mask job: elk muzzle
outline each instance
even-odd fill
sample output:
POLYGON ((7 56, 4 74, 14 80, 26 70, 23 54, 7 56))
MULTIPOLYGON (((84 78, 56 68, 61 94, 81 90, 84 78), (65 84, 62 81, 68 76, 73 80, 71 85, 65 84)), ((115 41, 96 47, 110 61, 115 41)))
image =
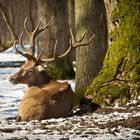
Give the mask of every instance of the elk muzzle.
POLYGON ((16 80, 16 76, 14 75, 12 76, 10 76, 9 79, 10 83, 15 84, 13 85, 17 84, 16 80))

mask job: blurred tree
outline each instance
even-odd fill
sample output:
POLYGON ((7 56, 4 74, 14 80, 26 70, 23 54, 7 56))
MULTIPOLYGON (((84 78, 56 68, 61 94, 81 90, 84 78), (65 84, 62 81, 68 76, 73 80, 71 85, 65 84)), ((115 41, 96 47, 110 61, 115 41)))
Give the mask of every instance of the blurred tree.
MULTIPOLYGON (((75 29, 75 0, 68 0, 68 16, 70 28, 71 28, 74 36, 74 38, 76 34, 75 29)), ((70 55, 71 56, 71 60, 74 61, 75 61, 75 49, 73 49, 70 55)))
MULTIPOLYGON (((68 48, 69 46, 69 40, 70 36, 68 18, 68 4, 67 0, 40 0, 39 2, 38 0, 39 12, 40 15, 45 13, 45 18, 46 18, 45 22, 47 22, 51 15, 54 19, 54 24, 52 28, 50 28, 48 33, 43 33, 47 35, 41 37, 39 43, 38 43, 40 47, 45 47, 45 51, 44 53, 48 56, 46 57, 51 57, 53 56, 53 52, 56 40, 58 41, 57 48, 57 55, 63 54, 68 48)), ((47 73, 48 71, 52 77, 59 79, 72 78, 74 77, 74 72, 70 58, 70 55, 63 60, 61 60, 54 62, 52 65, 51 63, 47 69, 47 73), (55 66, 55 70, 54 68, 55 66)))
POLYGON ((68 0, 68 15, 69 19, 68 17, 70 27, 71 27, 74 37, 75 35, 75 0, 68 0))
MULTIPOLYGON (((54 26, 51 27, 53 28, 50 28, 48 33, 44 32, 40 38, 40 41, 38 41, 38 45, 45 48, 44 54, 43 57, 52 57, 55 43, 56 40, 58 40, 58 45, 57 54, 59 55, 65 52, 67 49, 69 45, 69 33, 68 12, 68 1, 66 0, 33 0, 21 0, 23 1, 15 0, 10 1, 8 0, 0 0, 6 7, 8 18, 12 26, 14 31, 16 32, 17 36, 24 30, 23 28, 23 24, 25 17, 28 17, 28 26, 30 30, 34 30, 33 29, 36 23, 42 15, 44 15, 44 19, 42 25, 42 26, 47 23, 51 16, 55 17, 54 18, 54 26)), ((60 78, 58 79, 65 78, 70 78, 74 77, 74 71, 72 65, 72 63, 69 56, 64 60, 56 62, 49 66, 48 70, 50 74, 54 76, 55 74, 55 78, 60 78)), ((10 38, 10 36, 7 30, 5 31, 6 28, 4 23, 2 21, 0 24, 0 34, 2 34, 0 41, 1 43, 10 38)), ((28 42, 28 37, 25 33, 24 38, 24 44, 27 40, 28 42)), ((10 47, 12 45, 11 41, 10 43, 10 47)))
POLYGON ((0 52, 4 51, 11 47, 16 39, 17 41, 18 39, 18 38, 14 31, 14 30, 11 24, 10 23, 10 22, 7 16, 6 9, 2 4, 0 1, 0 11, 4 21, 10 33, 11 37, 10 38, 12 39, 9 39, 3 42, 0 37, 0 52))
POLYGON ((94 40, 92 42, 88 47, 81 47, 77 49, 76 50, 76 101, 80 101, 83 97, 86 90, 88 86, 92 83, 93 79, 97 76, 102 67, 103 62, 108 46, 108 34, 107 27, 106 12, 105 5, 103 0, 75 0, 76 8, 76 25, 77 37, 81 36, 81 34, 85 31, 83 30, 88 30, 89 36, 89 37, 94 34, 95 34, 94 40))
MULTIPOLYGON (((33 26, 33 22, 35 25, 36 17, 37 17, 36 14, 37 13, 36 10, 37 9, 36 4, 36 0, 34 0, 34 2, 31 1, 33 0, 21 0, 23 1, 15 0, 0 0, 0 1, 6 8, 7 16, 16 34, 19 36, 24 29, 23 30, 23 25, 25 17, 28 17, 28 21, 29 27, 32 31, 34 24, 33 26)), ((2 19, 2 16, 0 16, 0 29, 1 39, 3 42, 9 38, 10 38, 10 35, 6 26, 2 19)), ((28 37, 27 35, 24 35, 24 42, 27 41, 28 37)))

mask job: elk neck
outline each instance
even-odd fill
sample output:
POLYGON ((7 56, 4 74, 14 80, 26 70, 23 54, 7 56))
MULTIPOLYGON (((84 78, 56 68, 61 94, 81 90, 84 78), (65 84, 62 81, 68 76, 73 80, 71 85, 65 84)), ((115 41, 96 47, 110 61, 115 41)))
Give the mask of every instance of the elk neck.
POLYGON ((30 83, 29 81, 28 86, 29 87, 34 86, 41 87, 45 84, 49 84, 51 80, 52 82, 53 80, 50 76, 43 72, 40 73, 40 74, 36 76, 36 81, 34 83, 30 83))

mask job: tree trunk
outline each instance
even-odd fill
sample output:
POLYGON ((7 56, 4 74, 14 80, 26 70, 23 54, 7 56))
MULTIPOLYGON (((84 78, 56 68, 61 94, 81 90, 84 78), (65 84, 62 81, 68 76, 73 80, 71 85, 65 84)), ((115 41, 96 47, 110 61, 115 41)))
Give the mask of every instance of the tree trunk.
MULTIPOLYGON (((17 0, 0 0, 1 3, 6 7, 6 11, 8 18, 9 19, 11 24, 14 29, 16 34, 19 36, 24 29, 23 30, 23 25, 25 17, 28 17, 29 28, 32 29, 32 25, 33 25, 31 22, 30 18, 32 15, 32 21, 34 20, 35 22, 36 16, 36 0, 34 0, 34 2, 32 2, 33 0, 21 0, 23 1, 17 0), (31 1, 32 3, 30 3, 31 1)), ((0 27, 1 41, 4 42, 8 42, 4 40, 9 40, 11 37, 11 35, 10 35, 8 30, 3 20, 1 14, 0 17, 0 27)), ((28 39, 28 36, 26 35, 24 35, 24 41, 28 39)))
POLYGON ((97 78, 93 81, 91 85, 88 89, 85 95, 87 98, 91 98, 96 103, 100 105, 114 105, 125 106, 129 101, 130 100, 136 99, 137 100, 140 94, 140 36, 140 22, 139 20, 140 14, 139 10, 140 4, 139 0, 130 1, 124 0, 120 1, 118 1, 117 7, 115 11, 112 12, 112 17, 110 17, 114 20, 112 21, 116 27, 112 33, 111 34, 112 39, 113 37, 113 42, 110 47, 106 55, 103 67, 97 78))
MULTIPOLYGON (((20 35, 23 30, 23 25, 25 17, 28 17, 29 21, 28 19, 29 24, 30 22, 32 23, 36 16, 36 11, 35 13, 36 7, 36 2, 35 0, 33 4, 32 1, 33 0, 25 0, 21 1, 17 0, 1 0, 0 2, 6 7, 5 10, 7 14, 9 24, 10 24, 13 31, 18 37, 20 35), (31 19, 33 20, 30 20, 31 19)), ((0 51, 3 51, 11 47, 12 47, 13 43, 15 39, 14 40, 11 36, 11 33, 9 32, 7 27, 0 13, 0 35, 1 33, 0 42, 0 51)), ((27 35, 24 35, 24 40, 28 38, 27 35)), ((31 24, 30 28, 32 28, 33 24, 31 24)), ((17 36, 16 39, 18 38, 17 36)))
POLYGON ((77 48, 76 53, 76 100, 79 101, 83 96, 88 86, 92 83, 93 79, 97 76, 102 67, 103 62, 108 46, 108 37, 107 32, 108 34, 107 28, 106 13, 105 6, 103 0, 77 0, 75 1, 76 7, 76 23, 77 37, 82 35, 81 34, 85 31, 83 30, 88 30, 89 35, 87 39, 93 35, 94 33, 95 35, 94 39, 92 42, 89 46, 85 47, 77 48))
MULTIPOLYGON (((48 42, 49 43, 44 44, 45 41, 43 42, 42 43, 42 39, 40 41, 42 45, 41 46, 45 45, 45 50, 48 57, 53 57, 53 52, 56 40, 58 41, 57 48, 57 55, 63 54, 68 48, 69 46, 69 39, 70 35, 69 31, 68 14, 68 5, 67 0, 45 0, 47 1, 42 0, 45 4, 41 4, 39 5, 43 5, 44 8, 40 7, 41 10, 46 8, 46 15, 48 18, 48 15, 54 17, 54 23, 53 28, 50 29, 48 35, 46 35, 42 38, 48 42), (48 41, 46 38, 48 37, 48 41)), ((60 79, 70 78, 74 77, 74 71, 72 65, 72 63, 69 56, 67 57, 65 57, 64 60, 58 61, 53 63, 48 66, 47 71, 49 74, 55 78, 60 79)))
MULTIPOLYGON (((69 18, 69 23, 70 27, 72 30, 74 36, 74 38, 76 34, 75 27, 75 0, 68 0, 68 18, 69 16, 68 20, 69 18)), ((71 60, 74 61, 75 61, 75 49, 73 49, 71 53, 71 60)))
MULTIPOLYGON (((42 58, 46 58, 52 55, 49 54, 52 54, 53 50, 53 46, 55 41, 54 35, 52 31, 52 27, 49 27, 47 30, 41 33, 37 41, 38 49, 38 53, 42 47, 43 49, 44 47, 43 55, 42 53, 42 58)), ((44 18, 41 25, 44 26, 45 26, 50 19, 50 18, 53 14, 52 12, 52 8, 50 6, 50 0, 39 0, 37 1, 38 11, 38 22, 39 20, 43 15, 44 17, 44 18)))

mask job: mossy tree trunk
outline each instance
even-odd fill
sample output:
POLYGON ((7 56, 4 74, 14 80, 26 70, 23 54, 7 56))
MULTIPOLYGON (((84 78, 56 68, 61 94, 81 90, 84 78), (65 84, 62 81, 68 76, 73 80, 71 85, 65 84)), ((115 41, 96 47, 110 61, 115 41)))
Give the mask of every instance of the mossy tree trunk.
POLYGON ((93 79, 97 76, 99 72, 102 67, 103 62, 108 46, 107 25, 106 16, 106 12, 104 2, 103 0, 77 0, 75 1, 76 7, 76 24, 77 38, 81 36, 82 33, 86 30, 88 30, 89 35, 85 40, 85 41, 89 39, 94 33, 95 35, 94 39, 92 42, 89 46, 77 48, 76 51, 76 102, 80 101, 84 94, 88 86, 92 83, 93 79))
POLYGON ((116 10, 112 12, 112 17, 113 21, 116 26, 115 30, 111 33, 112 39, 113 37, 113 42, 108 51, 106 55, 103 67, 97 78, 93 80, 93 82, 84 95, 88 98, 92 98, 94 102, 100 105, 126 105, 127 102, 131 99, 137 99, 140 94, 140 19, 139 21, 140 13, 140 1, 138 0, 129 1, 127 0, 117 0, 117 6, 116 10))

